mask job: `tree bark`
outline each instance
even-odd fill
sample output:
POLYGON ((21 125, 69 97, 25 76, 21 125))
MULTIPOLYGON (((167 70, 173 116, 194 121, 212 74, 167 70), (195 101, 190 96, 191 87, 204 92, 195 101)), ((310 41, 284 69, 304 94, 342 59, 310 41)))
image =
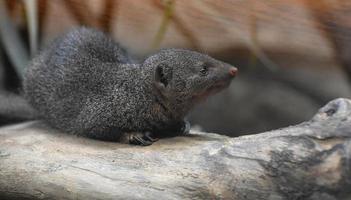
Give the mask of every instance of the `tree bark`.
POLYGON ((67 135, 51 129, 39 121, 32 122, 6 127, 0 129, 0 194, 2 198, 33 199, 237 199, 306 199, 331 200, 351 198, 351 100, 343 99, 336 99, 322 108, 311 120, 298 125, 259 134, 232 138, 215 134, 192 131, 189 136, 162 139, 150 146, 142 147, 99 141, 67 135))

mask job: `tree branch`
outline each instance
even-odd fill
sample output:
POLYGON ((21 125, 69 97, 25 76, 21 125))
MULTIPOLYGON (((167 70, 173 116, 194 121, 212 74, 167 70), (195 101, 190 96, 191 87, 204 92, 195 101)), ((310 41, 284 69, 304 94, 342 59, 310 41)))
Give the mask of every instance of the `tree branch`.
POLYGON ((52 130, 40 121, 21 124, 0 129, 0 193, 5 198, 31 199, 35 198, 64 199, 240 199, 351 199, 351 100, 337 99, 324 106, 311 120, 298 125, 254 135, 231 138, 215 134, 195 132, 188 136, 160 140, 149 147, 143 147, 98 141, 68 135, 52 130))

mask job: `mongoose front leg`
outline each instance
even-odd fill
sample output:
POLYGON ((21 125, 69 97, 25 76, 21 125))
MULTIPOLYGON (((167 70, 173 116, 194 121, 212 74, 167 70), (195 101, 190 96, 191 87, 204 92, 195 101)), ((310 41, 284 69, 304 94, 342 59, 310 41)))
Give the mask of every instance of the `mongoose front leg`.
POLYGON ((148 146, 152 144, 158 140, 158 138, 153 137, 153 135, 151 132, 147 131, 145 132, 128 132, 124 133, 122 137, 120 138, 120 142, 123 143, 138 145, 144 146, 148 146))
POLYGON ((191 126, 189 121, 185 120, 183 121, 183 125, 181 129, 182 130, 180 130, 182 135, 186 135, 190 133, 190 130, 191 126))
POLYGON ((159 137, 168 137, 183 136, 189 134, 190 130, 190 123, 188 121, 184 120, 185 121, 180 121, 173 125, 168 128, 161 131, 159 131, 163 134, 159 137))

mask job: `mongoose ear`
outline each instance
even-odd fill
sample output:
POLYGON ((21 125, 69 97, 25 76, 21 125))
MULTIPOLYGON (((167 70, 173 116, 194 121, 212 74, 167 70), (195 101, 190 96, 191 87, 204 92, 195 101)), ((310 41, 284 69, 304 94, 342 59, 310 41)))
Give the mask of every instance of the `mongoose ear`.
POLYGON ((168 84, 168 82, 165 72, 167 66, 164 64, 160 64, 156 67, 155 74, 155 83, 156 87, 162 91, 165 90, 168 84))

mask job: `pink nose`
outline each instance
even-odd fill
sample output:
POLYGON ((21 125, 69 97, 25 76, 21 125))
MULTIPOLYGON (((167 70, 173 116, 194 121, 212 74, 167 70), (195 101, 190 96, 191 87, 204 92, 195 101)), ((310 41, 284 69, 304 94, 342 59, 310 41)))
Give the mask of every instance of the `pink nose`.
POLYGON ((232 67, 229 69, 229 74, 234 77, 236 76, 238 70, 236 69, 238 68, 232 67))

